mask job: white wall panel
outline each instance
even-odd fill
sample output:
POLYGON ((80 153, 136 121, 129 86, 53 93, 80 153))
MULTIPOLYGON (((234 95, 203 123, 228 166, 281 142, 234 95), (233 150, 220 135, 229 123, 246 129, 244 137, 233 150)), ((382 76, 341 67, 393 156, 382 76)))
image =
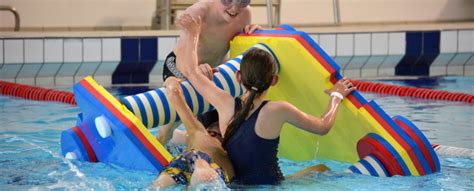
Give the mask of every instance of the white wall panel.
POLYGON ((440 36, 440 53, 453 53, 457 52, 458 48, 458 31, 456 30, 452 30, 450 31, 441 31, 440 36))
POLYGON ((63 62, 64 58, 63 52, 64 48, 64 43, 63 39, 45 39, 44 44, 45 42, 45 63, 56 63, 63 62))
POLYGON ((20 39, 6 39, 8 40, 4 40, 4 60, 5 64, 13 64, 24 63, 24 40, 20 39))
POLYGON ((64 62, 68 63, 71 62, 82 62, 83 60, 83 44, 82 39, 65 39, 64 42, 64 62))
POLYGON ((371 40, 372 46, 372 55, 387 55, 388 53, 388 33, 372 33, 372 42, 371 40))
POLYGON ((353 56, 354 54, 354 34, 337 34, 336 37, 336 47, 337 49, 336 56, 353 56))
POLYGON ((371 37, 370 33, 356 33, 354 37, 355 39, 354 50, 354 54, 357 56, 366 56, 371 54, 371 37))
POLYGON ((173 50, 176 44, 177 40, 177 38, 173 37, 162 37, 158 38, 158 60, 164 61, 169 53, 173 50))
POLYGON ((83 47, 84 53, 83 62, 97 62, 102 60, 102 40, 98 38, 93 38, 91 39, 87 38, 83 40, 83 47))
POLYGON ((121 39, 119 38, 103 38, 102 41, 102 61, 107 62, 120 61, 121 59, 121 39))
POLYGON ((24 43, 25 45, 25 63, 43 63, 44 61, 44 40, 42 39, 25 39, 24 43))
POLYGON ((319 42, 319 44, 321 47, 329 56, 334 57, 336 54, 336 35, 334 34, 321 34, 319 37, 320 44, 319 42))

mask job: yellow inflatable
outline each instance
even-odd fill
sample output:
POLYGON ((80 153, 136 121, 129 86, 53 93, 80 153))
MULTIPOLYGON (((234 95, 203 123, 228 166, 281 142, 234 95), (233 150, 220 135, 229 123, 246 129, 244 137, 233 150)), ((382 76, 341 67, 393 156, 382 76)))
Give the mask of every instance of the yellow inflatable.
MULTIPOLYGON (((294 160, 307 160, 320 158, 329 159, 353 163, 357 162, 362 157, 358 151, 357 145, 360 140, 369 134, 379 137, 385 141, 376 143, 377 145, 388 144, 390 148, 381 152, 391 153, 393 160, 402 163, 397 168, 402 172, 398 174, 418 176, 428 173, 425 169, 435 165, 428 164, 424 151, 420 151, 414 140, 382 110, 373 101, 367 102, 356 90, 344 102, 340 109, 333 129, 325 137, 312 134, 286 124, 282 133, 279 149, 279 156, 294 160)), ((339 67, 306 33, 297 31, 287 26, 277 30, 259 31, 251 35, 240 35, 231 42, 231 57, 235 57, 259 42, 267 45, 275 54, 280 64, 280 81, 276 86, 271 88, 267 98, 274 100, 286 100, 306 112, 319 117, 324 112, 330 97, 323 91, 332 87, 335 82, 342 77, 339 73, 339 67)))

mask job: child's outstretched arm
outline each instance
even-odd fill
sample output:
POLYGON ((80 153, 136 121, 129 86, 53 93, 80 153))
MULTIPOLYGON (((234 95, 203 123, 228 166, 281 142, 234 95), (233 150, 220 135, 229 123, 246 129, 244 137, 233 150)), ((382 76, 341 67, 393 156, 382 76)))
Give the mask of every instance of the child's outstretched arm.
POLYGON ((276 124, 267 125, 276 128, 280 129, 275 129, 266 134, 265 138, 273 138, 278 137, 283 123, 287 122, 297 127, 302 129, 316 134, 323 135, 327 134, 332 127, 334 123, 338 109, 341 103, 345 96, 355 89, 352 85, 349 80, 343 79, 338 81, 333 88, 326 92, 332 94, 326 110, 321 117, 315 117, 300 110, 291 104, 286 102, 278 102, 273 110, 272 114, 276 120, 271 120, 276 124))
POLYGON ((177 25, 183 29, 183 32, 177 45, 177 50, 181 56, 177 56, 177 67, 188 79, 202 96, 218 110, 220 119, 228 121, 232 116, 234 108, 233 107, 233 97, 226 92, 220 89, 201 72, 198 67, 198 63, 197 48, 200 34, 201 20, 200 18, 192 18, 190 15, 184 14, 178 22, 177 20, 177 25))
POLYGON ((166 92, 166 94, 169 100, 171 105, 175 108, 189 135, 193 135, 196 131, 200 131, 207 132, 204 126, 197 119, 194 115, 191 110, 186 103, 182 89, 180 85, 180 80, 174 77, 170 77, 165 81, 164 85, 166 92))

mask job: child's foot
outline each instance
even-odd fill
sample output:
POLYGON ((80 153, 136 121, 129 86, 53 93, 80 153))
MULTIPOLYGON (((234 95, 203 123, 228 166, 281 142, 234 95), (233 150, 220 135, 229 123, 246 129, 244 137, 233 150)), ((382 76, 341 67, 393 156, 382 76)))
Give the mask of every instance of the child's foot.
POLYGON ((215 180, 219 177, 217 173, 214 169, 210 167, 209 163, 206 161, 201 159, 197 159, 194 164, 194 171, 192 175, 191 176, 190 186, 192 187, 201 183, 205 182, 209 182, 215 180))

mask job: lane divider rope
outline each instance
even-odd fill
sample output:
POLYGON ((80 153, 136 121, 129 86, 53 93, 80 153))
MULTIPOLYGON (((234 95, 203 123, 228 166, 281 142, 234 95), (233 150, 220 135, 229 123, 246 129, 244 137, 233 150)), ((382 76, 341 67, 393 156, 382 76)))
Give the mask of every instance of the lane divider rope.
POLYGON ((364 92, 368 92, 372 93, 393 95, 400 96, 419 98, 423 99, 440 100, 461 102, 474 103, 474 94, 452 92, 441 90, 435 90, 431 89, 402 86, 371 82, 356 80, 350 80, 357 89, 358 90, 364 92))
POLYGON ((15 83, 3 81, 0 81, 0 94, 10 96, 31 100, 40 101, 47 101, 60 102, 72 105, 77 105, 72 92, 63 91, 33 86, 15 83))

